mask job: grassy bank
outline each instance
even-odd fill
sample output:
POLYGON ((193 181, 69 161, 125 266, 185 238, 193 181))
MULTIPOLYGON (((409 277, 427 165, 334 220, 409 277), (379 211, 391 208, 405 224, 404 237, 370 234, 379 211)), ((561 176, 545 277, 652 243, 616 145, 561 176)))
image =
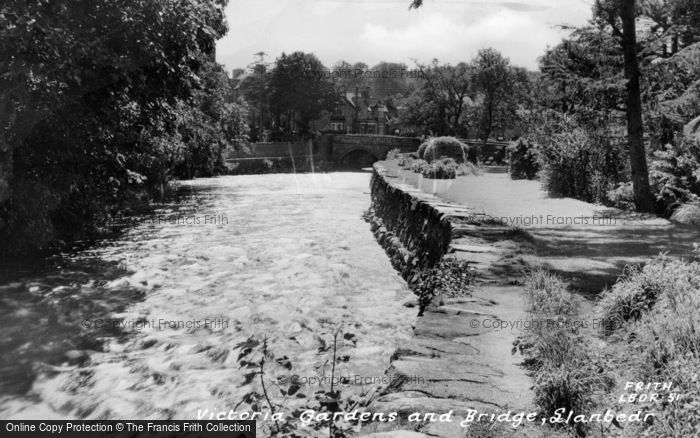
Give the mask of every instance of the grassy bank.
POLYGON ((622 410, 642 409, 657 413, 651 425, 633 425, 623 436, 646 436, 657 437, 698 436, 700 432, 700 386, 698 378, 700 367, 700 264, 696 261, 671 260, 659 255, 642 268, 629 268, 611 290, 605 292, 597 306, 596 317, 604 322, 602 336, 605 340, 610 366, 621 370, 616 391, 611 400, 619 405, 622 410), (653 389, 638 391, 638 393, 657 393, 658 399, 636 404, 619 403, 619 394, 636 392, 632 389, 625 390, 624 383, 629 382, 657 382, 671 384, 671 388, 661 390, 653 389))
POLYGON ((586 337, 578 298, 567 290, 568 286, 562 279, 544 270, 533 270, 526 275, 524 281, 527 297, 530 326, 516 342, 516 348, 525 356, 524 364, 530 372, 534 382, 535 401, 547 423, 558 429, 564 429, 575 436, 583 437, 588 435, 590 428, 588 424, 569 419, 569 414, 587 416, 593 413, 613 384, 613 379, 596 355, 586 337), (552 418, 564 417, 565 422, 555 422, 552 418))
POLYGON ((579 437, 640 436, 661 437, 699 436, 700 430, 700 386, 697 379, 700 366, 700 263, 694 261, 672 260, 659 256, 643 267, 628 267, 613 287, 603 292, 591 315, 580 314, 576 296, 569 292, 567 285, 562 279, 542 270, 531 271, 524 279, 529 301, 529 313, 533 321, 539 321, 519 339, 516 346, 522 353, 533 378, 537 404, 552 426, 579 437), (642 421, 574 422, 555 423, 549 420, 563 407, 565 419, 571 411, 574 416, 611 412, 615 415, 629 415, 642 411, 642 421), (671 388, 656 387, 636 389, 629 382, 646 384, 658 382, 671 388), (638 398, 645 393, 648 400, 638 398), (638 397, 633 403, 630 396, 638 397))

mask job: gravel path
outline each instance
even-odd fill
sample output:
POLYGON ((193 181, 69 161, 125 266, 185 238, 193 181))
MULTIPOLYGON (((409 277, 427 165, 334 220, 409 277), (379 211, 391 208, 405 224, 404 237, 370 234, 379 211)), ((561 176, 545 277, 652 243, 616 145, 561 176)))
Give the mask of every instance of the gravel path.
POLYGON ((574 286, 586 295, 594 294, 613 283, 625 265, 641 263, 663 252, 671 256, 690 257, 693 243, 700 242, 700 228, 678 224, 655 216, 626 212, 569 198, 549 198, 538 181, 511 180, 506 173, 487 173, 477 176, 466 176, 453 180, 438 181, 425 179, 412 172, 402 171, 399 178, 402 182, 416 186, 443 199, 467 206, 474 212, 495 218, 507 225, 520 228, 528 232, 534 239, 534 252, 521 257, 530 265, 542 265, 570 280, 574 286))

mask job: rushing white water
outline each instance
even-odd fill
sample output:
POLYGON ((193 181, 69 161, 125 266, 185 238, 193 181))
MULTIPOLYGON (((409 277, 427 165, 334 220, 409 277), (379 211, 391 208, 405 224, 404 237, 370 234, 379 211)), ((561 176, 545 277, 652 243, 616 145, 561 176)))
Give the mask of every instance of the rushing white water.
MULTIPOLYGON (((195 419, 199 410, 232 410, 256 382, 246 386, 233 347, 251 336, 266 337, 275 356, 289 356, 295 374, 307 378, 330 373, 330 351, 318 352, 339 328, 357 338, 357 346, 343 345, 339 354, 350 358, 338 364, 338 374, 372 379, 382 377, 397 343, 408 336, 415 311, 401 306, 411 295, 360 216, 369 205, 369 173, 334 173, 324 174, 240 176, 193 180, 182 184, 184 194, 120 236, 70 256, 72 261, 87 259, 119 263, 120 269, 96 280, 89 272, 79 277, 46 273, 41 277, 0 285, 0 298, 22 293, 41 297, 42 306, 31 309, 31 320, 20 307, 7 310, 15 324, 46 324, 24 345, 13 348, 41 350, 42 344, 57 341, 43 334, 52 330, 52 318, 43 318, 46 308, 59 305, 45 298, 70 290, 69 297, 108 300, 132 290, 140 292, 116 316, 124 329, 115 335, 99 332, 105 339, 104 346, 73 353, 79 360, 48 360, 39 353, 24 357, 22 365, 36 370, 25 393, 6 393, 0 400, 0 418, 195 419), (84 351, 90 359, 80 363, 84 351)), ((102 323, 100 314, 89 307, 58 318, 64 324, 91 329, 102 323)), ((303 388, 299 392, 313 393, 319 387, 303 388)), ((32 332, 19 329, 13 336, 32 332)), ((9 371, 16 363, 4 364, 9 371)))

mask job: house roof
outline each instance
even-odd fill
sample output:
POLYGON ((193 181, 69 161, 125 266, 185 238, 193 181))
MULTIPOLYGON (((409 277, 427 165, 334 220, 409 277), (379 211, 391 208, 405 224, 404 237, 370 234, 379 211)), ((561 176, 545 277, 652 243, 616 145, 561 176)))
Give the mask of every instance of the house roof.
POLYGON ((367 98, 360 98, 353 92, 346 92, 344 98, 354 107, 358 105, 365 108, 369 111, 379 110, 384 112, 388 111, 387 107, 380 98, 371 97, 367 98))

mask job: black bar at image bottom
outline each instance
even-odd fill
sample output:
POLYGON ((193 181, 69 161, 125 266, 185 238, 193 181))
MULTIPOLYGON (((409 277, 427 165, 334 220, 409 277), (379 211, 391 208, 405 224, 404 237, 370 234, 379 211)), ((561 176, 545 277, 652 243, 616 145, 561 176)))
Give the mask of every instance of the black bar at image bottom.
POLYGON ((45 421, 37 420, 26 421, 22 420, 0 420, 0 436, 4 437, 29 438, 39 437, 60 438, 188 438, 256 438, 256 428, 255 421, 249 420, 159 420, 150 421, 146 420, 49 420, 45 421))

